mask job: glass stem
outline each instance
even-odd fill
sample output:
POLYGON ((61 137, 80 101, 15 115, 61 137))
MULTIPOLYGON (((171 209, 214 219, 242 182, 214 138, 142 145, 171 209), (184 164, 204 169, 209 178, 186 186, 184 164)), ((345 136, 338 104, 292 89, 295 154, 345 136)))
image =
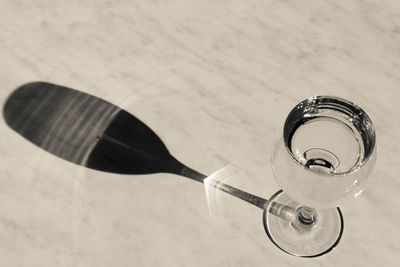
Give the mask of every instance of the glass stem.
POLYGON ((273 202, 270 207, 269 212, 274 215, 286 221, 291 222, 295 220, 296 216, 296 211, 291 207, 280 203, 274 202, 273 202))
POLYGON ((317 220, 318 218, 316 211, 314 209, 304 206, 298 207, 300 208, 294 209, 293 207, 275 202, 273 202, 270 207, 269 212, 274 215, 284 220, 289 222, 296 230, 303 231, 307 229, 311 229, 317 220))
POLYGON ((297 214, 298 212, 298 218, 300 222, 306 225, 310 225, 314 223, 316 221, 317 217, 316 212, 314 209, 304 206, 298 208, 297 214))

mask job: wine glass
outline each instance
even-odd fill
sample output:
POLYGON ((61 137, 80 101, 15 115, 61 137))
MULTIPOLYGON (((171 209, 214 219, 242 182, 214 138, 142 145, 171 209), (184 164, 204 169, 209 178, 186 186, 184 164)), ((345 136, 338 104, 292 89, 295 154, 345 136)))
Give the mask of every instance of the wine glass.
POLYGON ((375 130, 369 117, 362 109, 352 102, 340 98, 328 96, 316 96, 305 100, 294 107, 286 119, 283 130, 283 137, 277 141, 272 158, 272 168, 277 181, 283 189, 273 195, 266 206, 263 213, 264 227, 267 234, 274 244, 284 251, 295 256, 308 257, 314 257, 322 255, 330 251, 338 244, 343 232, 343 217, 338 205, 348 198, 359 195, 363 189, 376 160, 375 130))

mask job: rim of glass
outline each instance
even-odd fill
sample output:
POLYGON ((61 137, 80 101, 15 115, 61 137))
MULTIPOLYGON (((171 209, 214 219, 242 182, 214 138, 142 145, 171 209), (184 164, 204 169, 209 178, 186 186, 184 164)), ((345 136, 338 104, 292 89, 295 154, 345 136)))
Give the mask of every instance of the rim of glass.
MULTIPOLYGON (((283 132, 283 143, 288 153, 293 161, 307 171, 314 173, 316 172, 303 165, 294 155, 290 148, 291 145, 289 141, 293 136, 299 125, 291 121, 292 117, 308 111, 304 108, 327 108, 338 111, 344 114, 346 114, 362 123, 361 126, 365 126, 361 132, 369 134, 361 139, 364 144, 369 142, 369 149, 364 154, 361 161, 357 162, 352 168, 347 171, 339 173, 318 173, 320 175, 330 177, 335 177, 346 176, 356 172, 363 166, 373 158, 376 148, 376 136, 374 127, 371 120, 365 111, 355 103, 339 97, 322 95, 323 96, 314 96, 306 99, 297 104, 289 113, 285 121, 283 132)), ((358 129, 357 129, 362 137, 363 137, 358 129)), ((351 121, 350 123, 354 125, 351 121)))

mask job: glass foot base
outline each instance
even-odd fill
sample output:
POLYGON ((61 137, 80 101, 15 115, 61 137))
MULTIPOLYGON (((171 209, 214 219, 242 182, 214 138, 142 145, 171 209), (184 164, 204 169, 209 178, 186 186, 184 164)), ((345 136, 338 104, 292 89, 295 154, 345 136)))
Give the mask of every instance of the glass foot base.
MULTIPOLYGON (((343 231, 343 219, 342 214, 339 208, 313 210, 316 214, 309 220, 304 220, 300 215, 304 207, 290 198, 281 190, 272 196, 264 210, 263 217, 264 227, 268 236, 275 245, 287 253, 295 256, 304 257, 315 257, 323 255, 331 251, 340 241, 343 231)), ((306 208, 307 212, 310 209, 306 208)))

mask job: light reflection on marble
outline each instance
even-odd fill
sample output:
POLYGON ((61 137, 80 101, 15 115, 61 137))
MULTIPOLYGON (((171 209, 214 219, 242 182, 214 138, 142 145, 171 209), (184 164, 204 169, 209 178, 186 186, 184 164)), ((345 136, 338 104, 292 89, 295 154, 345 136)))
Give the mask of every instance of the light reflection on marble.
POLYGON ((247 180, 234 180, 231 185, 253 194, 267 198, 279 189, 273 177, 269 161, 274 141, 287 114, 296 103, 312 95, 334 95, 355 101, 367 111, 376 126, 378 141, 378 160, 365 191, 358 198, 342 207, 345 221, 345 232, 339 245, 331 254, 315 259, 301 259, 289 256, 274 247, 264 233, 260 209, 226 194, 218 200, 224 204, 223 217, 216 221, 210 219, 203 185, 172 174, 158 174, 143 176, 127 176, 93 171, 62 160, 39 149, 15 133, 1 119, 0 160, 0 259, 3 266, 244 266, 300 266, 396 266, 399 262, 400 215, 399 144, 397 140, 400 134, 398 100, 400 96, 399 84, 400 56, 398 50, 400 22, 400 6, 396 0, 376 1, 312 1, 307 3, 296 1, 111 1, 22 1, 5 0, 0 3, 1 30, 0 35, 0 99, 3 103, 14 89, 26 82, 43 80, 78 89, 102 98, 132 113, 152 128, 167 145, 171 153, 195 169, 209 174, 233 161, 248 171, 247 180))

